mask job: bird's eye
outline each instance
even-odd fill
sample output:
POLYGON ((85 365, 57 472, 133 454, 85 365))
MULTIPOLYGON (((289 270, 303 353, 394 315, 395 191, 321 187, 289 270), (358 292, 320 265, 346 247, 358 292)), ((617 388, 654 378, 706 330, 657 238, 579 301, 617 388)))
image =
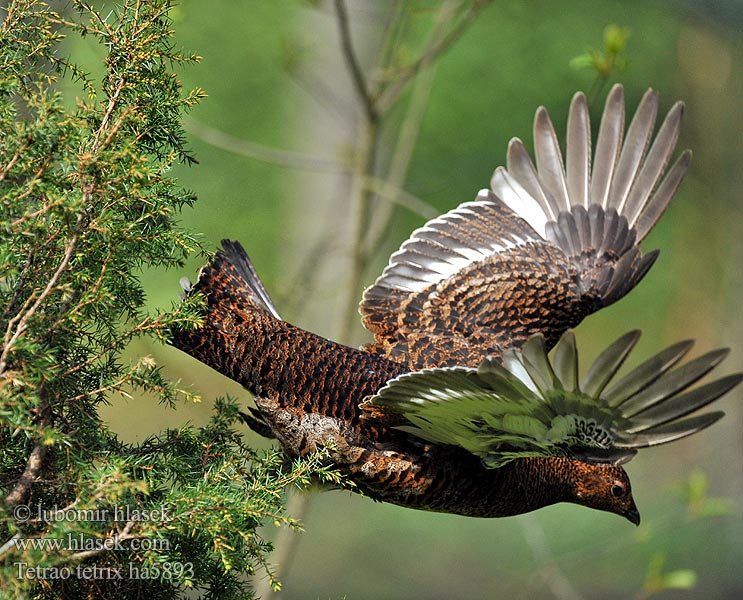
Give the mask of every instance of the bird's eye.
POLYGON ((612 496, 617 497, 617 498, 623 496, 625 491, 623 486, 620 484, 615 483, 611 488, 611 492, 612 496))

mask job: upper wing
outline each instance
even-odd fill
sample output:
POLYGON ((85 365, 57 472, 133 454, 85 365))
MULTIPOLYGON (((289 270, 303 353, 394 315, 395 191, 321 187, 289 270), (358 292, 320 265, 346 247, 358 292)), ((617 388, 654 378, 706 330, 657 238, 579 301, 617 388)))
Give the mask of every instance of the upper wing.
POLYGON ((539 334, 530 338, 520 351, 510 349, 503 354, 502 361, 487 356, 477 368, 453 367, 430 369, 402 375, 390 381, 377 394, 362 405, 368 419, 374 419, 434 443, 457 445, 480 457, 486 466, 499 467, 513 459, 529 456, 563 456, 591 462, 624 463, 640 448, 666 443, 697 432, 719 419, 724 413, 715 412, 684 418, 690 413, 714 401, 743 380, 743 374, 731 375, 687 391, 689 387, 716 366, 727 355, 727 350, 712 351, 677 368, 671 368, 691 349, 692 342, 679 342, 644 362, 618 381, 612 380, 640 336, 638 330, 626 334, 602 352, 579 382, 578 359, 572 330, 562 336, 549 360, 543 337, 539 334))
POLYGON ((360 308, 364 326, 375 334, 375 343, 368 348, 407 362, 411 369, 456 365, 476 366, 486 354, 498 355, 508 347, 520 347, 530 335, 542 332, 550 347, 567 328, 577 325, 586 315, 621 298, 641 280, 658 253, 641 254, 638 245, 665 210, 689 165, 690 153, 685 151, 663 179, 663 173, 677 141, 683 106, 678 102, 670 111, 650 146, 657 110, 657 94, 650 90, 644 95, 622 144, 624 125, 624 99, 622 86, 612 88, 603 114, 591 170, 590 128, 586 98, 581 92, 574 96, 569 113, 565 167, 552 124, 544 107, 537 111, 534 128, 536 168, 518 138, 509 143, 507 170, 499 167, 492 177, 492 191, 483 190, 474 201, 466 203, 418 228, 392 257, 380 277, 364 293, 360 308))

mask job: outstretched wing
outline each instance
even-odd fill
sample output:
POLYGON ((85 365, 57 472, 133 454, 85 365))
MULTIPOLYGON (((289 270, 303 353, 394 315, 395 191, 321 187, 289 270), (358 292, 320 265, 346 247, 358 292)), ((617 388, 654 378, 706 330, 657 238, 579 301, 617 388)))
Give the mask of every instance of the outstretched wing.
POLYGON ((690 152, 684 152, 663 179, 663 173, 677 141, 683 107, 679 102, 671 109, 650 146, 657 110, 657 94, 650 89, 642 99, 623 142, 624 100, 622 87, 617 85, 609 93, 599 131, 592 169, 590 128, 586 98, 581 92, 574 96, 569 113, 565 167, 552 124, 544 107, 537 110, 534 127, 536 168, 518 138, 510 141, 507 169, 497 168, 492 179, 492 191, 483 190, 473 202, 466 203, 418 228, 395 254, 374 285, 365 291, 360 307, 364 326, 374 334, 376 342, 367 348, 404 362, 412 369, 453 365, 476 366, 485 355, 499 355, 509 347, 520 347, 531 334, 542 333, 550 347, 566 329, 576 326, 585 316, 617 300, 635 286, 653 264, 658 252, 642 255, 638 246, 666 208, 688 167, 690 152))
POLYGON ((496 468, 514 459, 532 456, 562 456, 590 462, 621 464, 632 458, 639 448, 662 444, 693 434, 718 420, 724 413, 712 412, 686 417, 692 412, 716 400, 743 380, 743 374, 731 375, 687 391, 690 386, 709 372, 728 354, 727 350, 713 351, 673 369, 694 344, 689 341, 677 343, 644 362, 618 381, 612 381, 640 336, 639 330, 626 334, 603 351, 579 381, 578 358, 573 334, 571 329, 562 336, 549 360, 543 336, 538 334, 530 338, 520 351, 512 349, 504 352, 501 360, 488 356, 477 368, 451 367, 424 370, 398 376, 362 405, 367 417, 434 443, 459 446, 480 457, 486 466, 496 468))

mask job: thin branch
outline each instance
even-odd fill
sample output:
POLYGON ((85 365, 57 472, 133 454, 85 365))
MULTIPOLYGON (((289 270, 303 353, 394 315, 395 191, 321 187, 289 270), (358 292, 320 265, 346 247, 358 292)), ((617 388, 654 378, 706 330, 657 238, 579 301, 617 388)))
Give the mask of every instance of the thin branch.
POLYGON ((518 519, 525 539, 539 568, 538 573, 553 595, 560 600, 582 600, 582 597, 559 567, 547 543, 544 531, 534 515, 524 515, 518 519))
POLYGON ((326 111, 329 115, 335 119, 339 117, 346 118, 350 118, 351 111, 346 103, 342 102, 336 95, 330 85, 322 79, 320 75, 310 72, 303 72, 303 69, 285 69, 290 81, 296 85, 300 90, 314 100, 319 107, 326 111))
POLYGON ((9 162, 7 164, 0 172, 0 183, 4 180, 8 173, 17 162, 20 158, 23 152, 27 150, 31 144, 33 140, 32 136, 29 134, 24 142, 16 152, 9 162))
POLYGON ((1 546, 0 547, 0 559, 6 554, 12 550, 15 550, 17 546, 16 541, 22 538, 20 533, 16 533, 1 546))
POLYGON ((392 72, 388 77, 393 80, 381 93, 376 104, 380 112, 385 112, 394 104, 408 83, 416 74, 430 65, 451 48, 459 39, 479 14, 493 0, 474 0, 464 13, 456 25, 434 45, 429 47, 418 59, 392 72))
MULTIPOLYGON (((58 267, 50 279, 45 288, 31 307, 23 314, 20 313, 9 322, 6 333, 3 351, 0 355, 0 375, 6 370, 8 355, 13 346, 26 329, 29 320, 43 303, 50 294, 56 285, 58 280, 62 273, 66 268, 71 258, 77 243, 79 235, 77 230, 68 241, 63 258, 58 267), (11 335, 11 331, 16 322, 15 332, 11 335)), ((78 216, 78 226, 81 221, 82 215, 78 216)))
MULTIPOLYGON (((390 184, 390 189, 400 189, 404 185, 422 122, 436 75, 437 65, 435 62, 431 67, 414 79, 412 92, 405 116, 401 124, 387 175, 387 180, 390 184)), ((366 252, 372 252, 387 235, 392 224, 393 206, 388 205, 386 212, 367 234, 365 246, 366 252)), ((432 47, 439 43, 440 34, 436 34, 443 28, 451 11, 448 5, 444 4, 438 14, 436 27, 429 44, 432 47)), ((428 219, 433 218, 438 215, 439 210, 426 203, 430 210, 425 214, 418 212, 428 219)), ((399 198, 392 198, 393 205, 399 198)))
POLYGON ((102 145, 101 136, 105 133, 108 128, 111 117, 116 107, 120 95, 125 85, 126 81, 125 77, 121 77, 118 82, 112 95, 110 96, 108 104, 100 125, 94 135, 93 144, 90 154, 95 155, 102 145))
POLYGON ((107 541, 111 540, 117 543, 141 537, 137 535, 130 535, 131 531, 137 522, 129 520, 120 534, 115 532, 113 534, 104 538, 100 544, 94 549, 78 552, 62 558, 57 564, 82 561, 87 558, 109 551, 107 547, 107 541))
MULTIPOLYGON (((5 502, 6 506, 15 506, 23 502, 30 489, 40 473, 45 455, 48 447, 43 441, 42 434, 39 433, 37 441, 27 460, 26 466, 21 476, 12 490, 5 498, 5 502)), ((42 388, 39 394, 41 398, 40 405, 34 410, 40 418, 39 427, 42 430, 51 424, 51 411, 45 393, 42 388)))
POLYGON ((314 279, 322 264, 331 254, 335 254, 338 250, 338 240, 330 236, 319 236, 302 255, 297 265, 293 270, 293 274, 288 279, 289 283, 273 294, 278 306, 282 306, 282 312, 289 316, 297 314, 304 305, 307 297, 314 297, 313 290, 314 279))
POLYGON ((387 180, 382 179, 369 175, 364 178, 364 184, 370 191, 387 200, 390 205, 397 205, 406 209, 426 219, 432 219, 439 215, 440 211, 428 202, 387 180))
POLYGON ((345 0, 334 0, 336 14, 341 41, 342 53, 353 81, 354 87, 364 110, 368 122, 373 123, 377 121, 378 117, 378 113, 373 101, 369 93, 365 77, 354 50, 350 30, 350 25, 345 0))
MULTIPOLYGON (((235 137, 192 119, 187 119, 187 131, 206 143, 233 153, 280 166, 305 170, 341 173, 351 173, 350 165, 322 158, 310 156, 290 151, 268 147, 235 137)), ((364 181, 369 190, 392 202, 426 218, 432 218, 438 214, 437 209, 408 191, 388 181, 366 174, 364 181)))
MULTIPOLYGON (((384 72, 393 58, 394 50, 397 46, 399 38, 402 34, 403 28, 405 21, 403 17, 405 6, 405 0, 395 0, 394 4, 389 11, 389 16, 384 27, 384 40, 377 61, 377 72, 384 72)), ((378 77, 373 77, 371 83, 369 91, 372 97, 376 98, 379 94, 379 89, 382 82, 378 77)))
POLYGON ((187 131, 199 139, 215 147, 271 164, 295 169, 336 173, 343 173, 349 170, 348 166, 331 159, 310 156, 296 152, 273 148, 238 138, 202 123, 192 118, 184 117, 184 126, 187 131))
POLYGON ((587 103, 590 109, 594 105, 606 86, 609 80, 609 74, 605 75, 598 73, 591 86, 587 95, 587 103))
POLYGON ((19 217, 11 223, 11 227, 16 228, 23 224, 25 221, 37 218, 52 210, 61 206, 65 203, 63 199, 59 199, 54 202, 47 202, 39 209, 19 217))
POLYGON ((352 197, 356 199, 353 209, 355 213, 355 221, 351 253, 351 263, 348 283, 348 298, 339 322, 339 328, 337 339, 346 344, 352 344, 351 333, 354 324, 357 320, 357 308, 358 298, 362 284, 362 278, 367 266, 368 256, 363 246, 363 242, 369 225, 373 203, 373 191, 367 184, 367 178, 372 177, 375 170, 377 148, 379 141, 379 127, 378 122, 366 122, 359 140, 357 155, 357 165, 354 174, 353 190, 352 197))

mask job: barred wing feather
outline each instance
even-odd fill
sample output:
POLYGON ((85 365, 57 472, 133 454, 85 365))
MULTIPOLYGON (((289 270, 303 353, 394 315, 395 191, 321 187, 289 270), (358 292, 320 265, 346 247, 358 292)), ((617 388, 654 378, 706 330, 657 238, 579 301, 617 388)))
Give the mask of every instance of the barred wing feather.
POLYGON ((375 335, 375 342, 367 348, 406 363, 412 369, 460 365, 476 367, 484 355, 499 355, 510 347, 520 348, 531 335, 541 332, 550 348, 565 330, 576 326, 585 316, 620 299, 642 279, 657 258, 657 251, 643 254, 638 246, 666 209, 689 165, 690 153, 685 151, 664 176, 678 138, 683 104, 674 104, 652 140, 659 100, 652 89, 645 94, 624 137, 624 91, 616 85, 608 95, 592 161, 589 112, 585 96, 579 92, 573 99, 569 112, 565 160, 547 110, 538 108, 534 123, 535 165, 519 138, 508 144, 507 168, 497 167, 491 181, 491 190, 482 190, 477 197, 418 228, 391 258, 381 276, 364 293, 360 308, 363 325, 375 335))

